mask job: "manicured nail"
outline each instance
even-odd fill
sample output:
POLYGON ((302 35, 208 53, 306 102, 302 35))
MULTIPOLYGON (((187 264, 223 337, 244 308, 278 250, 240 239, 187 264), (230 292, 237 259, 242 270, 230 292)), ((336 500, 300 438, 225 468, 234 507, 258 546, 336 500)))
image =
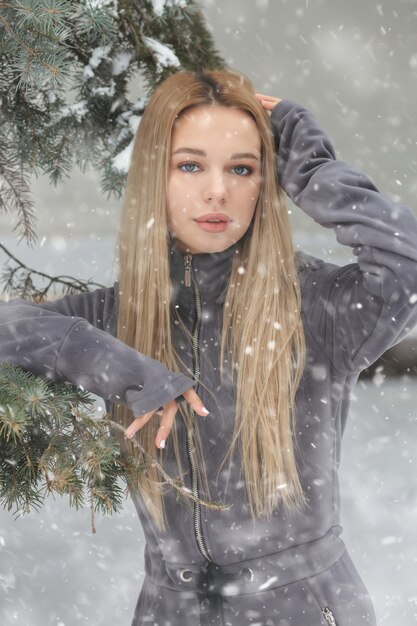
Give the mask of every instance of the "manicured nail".
POLYGON ((160 445, 159 444, 160 449, 164 449, 165 447, 165 440, 161 440, 160 445))
POLYGON ((202 410, 202 412, 207 415, 209 414, 209 412, 203 405, 202 410))

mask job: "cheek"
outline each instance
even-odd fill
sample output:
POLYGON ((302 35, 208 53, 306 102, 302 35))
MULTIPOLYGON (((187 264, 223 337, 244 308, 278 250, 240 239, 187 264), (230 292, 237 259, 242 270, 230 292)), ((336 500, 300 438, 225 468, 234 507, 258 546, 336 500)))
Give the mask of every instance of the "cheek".
POLYGON ((189 194, 186 192, 182 195, 175 186, 168 188, 167 209, 167 216, 169 227, 179 225, 190 215, 189 194))
POLYGON ((187 206, 187 202, 191 197, 191 189, 190 185, 186 183, 183 179, 179 179, 174 176, 170 178, 168 182, 167 193, 167 198, 168 206, 173 208, 178 206, 185 207, 187 206))
POLYGON ((172 206, 175 205, 177 199, 178 193, 178 185, 176 179, 175 181, 175 177, 171 176, 168 181, 167 190, 167 198, 168 206, 172 206))
POLYGON ((241 214, 241 224, 248 226, 252 220, 255 212, 259 196, 260 190, 260 183, 252 182, 245 191, 245 195, 241 199, 241 205, 242 209, 241 214))
POLYGON ((181 198, 180 190, 177 183, 172 177, 168 182, 167 193, 167 202, 168 218, 171 223, 178 217, 179 209, 182 203, 181 198))
POLYGON ((245 191, 245 200, 246 200, 245 204, 248 210, 253 210, 257 202, 259 196, 260 190, 260 181, 250 181, 245 191))

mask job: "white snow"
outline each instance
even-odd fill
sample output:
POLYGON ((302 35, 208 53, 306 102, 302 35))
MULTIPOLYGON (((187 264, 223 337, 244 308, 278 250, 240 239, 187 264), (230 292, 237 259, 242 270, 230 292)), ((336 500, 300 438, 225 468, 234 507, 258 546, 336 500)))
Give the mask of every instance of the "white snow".
POLYGON ((111 44, 104 46, 99 46, 94 49, 90 57, 89 63, 85 68, 97 68, 100 63, 103 59, 110 60, 109 53, 111 49, 111 44))
POLYGON ((97 87, 92 89, 91 91, 92 95, 106 96, 111 97, 114 95, 115 91, 115 84, 112 80, 110 86, 104 87, 97 87))
POLYGON ((73 104, 61 108, 57 116, 62 118, 71 116, 75 114, 77 121, 81 122, 83 117, 88 113, 87 100, 81 100, 73 104))
POLYGON ((143 39, 145 43, 149 46, 156 55, 157 59, 157 63, 158 71, 161 71, 165 67, 180 67, 180 63, 178 58, 174 52, 167 46, 156 40, 150 37, 144 36, 143 39))
POLYGON ((373 376, 372 381, 375 386, 380 387, 384 382, 386 378, 385 374, 383 372, 383 366, 378 366, 375 370, 375 372, 373 376))
POLYGON ((186 8, 187 4, 186 0, 152 0, 153 10, 156 16, 161 17, 163 13, 165 6, 171 7, 176 6, 182 8, 186 8))
POLYGON ((163 14, 163 12, 165 5, 165 0, 152 0, 153 10, 155 14, 159 17, 163 14))
POLYGON ((277 576, 273 576, 269 578, 268 578, 266 582, 259 586, 259 591, 265 590, 266 589, 272 585, 272 584, 278 580, 278 578, 277 576))
POLYGON ((127 114, 127 119, 129 126, 130 131, 131 131, 134 135, 140 123, 141 119, 142 116, 129 112, 128 116, 127 114))
POLYGON ((113 12, 116 16, 117 12, 117 0, 84 0, 84 2, 87 8, 95 9, 96 8, 113 8, 113 12))
POLYGON ((107 61, 111 61, 109 54, 111 50, 111 43, 106 46, 97 46, 91 54, 90 59, 88 63, 84 68, 84 79, 94 78, 94 71, 100 64, 103 59, 107 61))
POLYGON ((134 140, 132 140, 125 149, 120 152, 113 158, 112 163, 113 168, 123 173, 127 173, 129 168, 132 152, 133 150, 134 140))
POLYGON ((113 75, 118 75, 127 69, 134 55, 132 51, 124 50, 119 50, 114 53, 112 61, 113 63, 113 67, 112 71, 113 75))

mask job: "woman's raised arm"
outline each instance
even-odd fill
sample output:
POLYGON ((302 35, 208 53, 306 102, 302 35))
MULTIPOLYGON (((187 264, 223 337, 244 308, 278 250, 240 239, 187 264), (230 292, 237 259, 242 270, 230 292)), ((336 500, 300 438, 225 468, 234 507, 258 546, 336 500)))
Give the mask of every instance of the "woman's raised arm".
POLYGON ((315 259, 301 275, 305 298, 306 319, 315 339, 339 371, 359 371, 367 367, 389 348, 405 337, 417 323, 417 219, 411 209, 394 201, 380 193, 368 176, 345 161, 337 160, 331 141, 319 127, 313 115, 301 105, 289 100, 283 100, 272 109, 271 118, 278 156, 278 176, 280 184, 294 203, 325 228, 333 228, 338 242, 352 247, 358 262, 342 267, 315 259))

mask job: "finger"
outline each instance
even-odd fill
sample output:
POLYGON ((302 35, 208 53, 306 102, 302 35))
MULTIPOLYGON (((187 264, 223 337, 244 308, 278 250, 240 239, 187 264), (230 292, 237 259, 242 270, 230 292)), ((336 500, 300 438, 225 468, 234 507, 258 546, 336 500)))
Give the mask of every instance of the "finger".
POLYGON ((281 103, 281 99, 275 98, 276 97, 264 96, 258 93, 259 97, 258 100, 262 106, 267 112, 271 112, 280 101, 281 103))
POLYGON ((132 438, 136 432, 146 424, 150 419, 154 415, 155 411, 151 411, 137 418, 126 428, 125 433, 126 438, 132 438))
POLYGON ((205 407, 198 395, 192 387, 182 394, 187 401, 196 413, 200 415, 205 416, 209 414, 209 411, 205 407))
POLYGON ((280 99, 274 96, 265 95, 265 94, 256 93, 255 96, 258 98, 256 99, 267 101, 280 101, 280 99))
POLYGON ((273 101, 268 101, 262 100, 261 103, 264 108, 269 111, 273 110, 273 108, 281 101, 277 99, 273 101))
POLYGON ((176 403, 174 399, 174 401, 167 403, 164 407, 163 413, 159 428, 155 439, 155 443, 158 448, 163 449, 165 445, 166 440, 171 431, 178 408, 176 403))

